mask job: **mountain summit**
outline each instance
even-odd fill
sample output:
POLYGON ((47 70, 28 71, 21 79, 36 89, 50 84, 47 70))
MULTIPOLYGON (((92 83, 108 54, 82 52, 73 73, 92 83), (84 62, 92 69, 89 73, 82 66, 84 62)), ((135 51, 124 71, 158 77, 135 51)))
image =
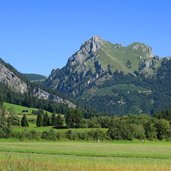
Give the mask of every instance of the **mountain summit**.
POLYGON ((68 61, 68 65, 73 65, 77 63, 82 64, 84 64, 88 59, 89 58, 93 57, 93 56, 95 57, 97 52, 98 52, 103 44, 104 41, 99 37, 97 36, 93 36, 91 39, 82 44, 80 48, 74 55, 70 57, 68 61))
POLYGON ((84 84, 83 88, 84 87, 94 82, 102 80, 103 81, 109 79, 113 73, 117 71, 122 72, 126 74, 130 73, 135 75, 135 72, 144 73, 148 75, 153 75, 156 71, 160 64, 161 60, 154 58, 151 47, 148 46, 142 43, 137 42, 132 44, 125 47, 118 43, 114 44, 111 43, 102 39, 98 36, 94 36, 81 45, 80 49, 71 56, 68 61, 65 67, 60 70, 54 70, 45 83, 47 87, 50 87, 54 89, 58 89, 67 93, 73 93, 73 95, 78 95, 73 88, 79 86, 80 88, 80 83, 84 84))
MULTIPOLYGON (((157 92, 149 84, 160 84, 156 82, 160 75, 164 74, 168 68, 165 71, 161 69, 164 68, 171 59, 163 58, 159 58, 153 55, 152 48, 142 43, 136 42, 126 46, 116 43, 114 44, 108 41, 106 41, 97 36, 94 36, 84 43, 83 43, 78 51, 70 57, 66 65, 61 69, 54 70, 45 82, 45 86, 64 93, 75 99, 78 103, 87 104, 101 112, 114 113, 135 112, 139 113, 153 110, 155 104, 157 103, 155 98, 152 93, 157 92), (137 98, 138 104, 132 102, 137 98), (148 103, 150 107, 145 108, 146 105, 142 105, 148 103)), ((167 97, 164 92, 161 96, 167 97)))

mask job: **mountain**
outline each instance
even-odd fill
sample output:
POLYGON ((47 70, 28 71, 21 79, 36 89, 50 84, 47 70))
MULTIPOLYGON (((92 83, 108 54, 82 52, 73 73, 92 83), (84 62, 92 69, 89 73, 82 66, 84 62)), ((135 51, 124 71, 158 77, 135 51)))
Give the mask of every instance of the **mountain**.
POLYGON ((25 73, 23 74, 29 81, 34 82, 41 82, 46 80, 47 78, 48 77, 38 74, 33 74, 25 73))
POLYGON ((112 73, 116 71, 122 72, 125 74, 129 73, 134 75, 135 72, 144 73, 148 75, 153 75, 160 66, 162 60, 153 57, 151 48, 141 43, 134 43, 126 47, 122 47, 122 45, 118 44, 113 44, 109 42, 105 41, 98 37, 94 36, 89 40, 85 42, 75 54, 70 57, 65 67, 60 70, 59 69, 53 70, 51 74, 45 83, 47 87, 51 87, 51 88, 59 90, 63 92, 72 94, 73 96, 81 94, 79 90, 80 86, 87 87, 92 83, 96 83, 98 84, 103 81, 111 78, 112 73))
POLYGON ((4 96, 6 100, 13 99, 12 96, 18 96, 18 99, 16 100, 15 101, 23 99, 24 96, 33 96, 33 97, 38 99, 52 101, 50 102, 56 103, 60 103, 68 106, 69 107, 75 108, 76 107, 75 104, 74 104, 65 98, 64 97, 60 97, 57 93, 53 93, 41 87, 37 84, 30 83, 24 75, 20 73, 12 66, 1 59, 0 60, 0 85, 1 89, 0 92, 0 96, 4 96))
POLYGON ((164 108, 169 108, 171 103, 171 95, 168 89, 171 84, 169 72, 171 58, 159 58, 158 56, 154 56, 152 52, 152 48, 142 43, 136 42, 126 46, 116 43, 116 44, 106 41, 97 36, 93 36, 93 37, 81 45, 80 49, 70 57, 66 65, 61 69, 52 70, 51 74, 45 82, 45 86, 54 90, 62 92, 70 96, 79 104, 86 108, 91 108, 97 111, 97 112, 114 114, 135 113, 151 113, 156 110, 161 110, 164 108), (161 80, 166 83, 166 88, 161 82, 161 80))

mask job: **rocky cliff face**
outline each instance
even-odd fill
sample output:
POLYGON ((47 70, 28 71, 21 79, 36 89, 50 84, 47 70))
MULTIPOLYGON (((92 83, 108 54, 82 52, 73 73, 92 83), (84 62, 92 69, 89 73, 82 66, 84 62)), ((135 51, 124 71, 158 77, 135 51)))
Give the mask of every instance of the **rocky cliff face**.
POLYGON ((93 36, 91 39, 82 44, 79 50, 74 54, 70 57, 65 67, 60 70, 60 69, 53 70, 51 74, 47 80, 46 79, 45 85, 53 89, 58 89, 63 92, 67 92, 73 94, 71 95, 76 95, 79 91, 79 86, 87 86, 87 85, 98 77, 98 73, 96 73, 96 70, 99 70, 99 72, 102 70, 100 62, 98 58, 97 57, 97 53, 101 48, 104 42, 101 38, 97 36, 93 36), (82 84, 84 85, 80 85, 80 82, 84 83, 82 84), (75 90, 72 89, 75 87, 75 90))
MULTIPOLYGON (((68 61, 67 66, 69 66, 69 67, 78 65, 78 66, 81 70, 81 67, 80 65, 84 65, 82 67, 84 67, 85 63, 87 63, 87 59, 88 60, 91 58, 92 61, 93 59, 96 60, 93 58, 96 58, 96 52, 100 49, 103 44, 103 40, 99 37, 98 36, 94 36, 89 40, 85 42, 85 43, 81 45, 80 50, 76 52, 73 56, 70 57, 68 61)), ((76 66, 75 70, 76 68, 78 69, 76 66)))
POLYGON ((26 83, 24 82, 19 78, 12 72, 2 64, 0 62, 0 82, 4 83, 6 85, 14 91, 17 92, 22 93, 22 94, 28 91, 27 87, 28 89, 28 87, 26 83))

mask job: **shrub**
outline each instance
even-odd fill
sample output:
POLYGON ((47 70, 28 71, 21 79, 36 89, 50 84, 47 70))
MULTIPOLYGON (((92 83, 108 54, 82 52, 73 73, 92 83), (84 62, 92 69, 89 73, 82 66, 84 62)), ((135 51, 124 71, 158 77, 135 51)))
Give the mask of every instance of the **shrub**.
POLYGON ((131 140, 133 139, 133 135, 130 128, 127 124, 123 123, 121 123, 117 124, 117 125, 110 128, 109 129, 107 132, 107 135, 113 140, 131 140))
POLYGON ((170 125, 168 120, 167 122, 165 119, 162 119, 158 120, 158 121, 155 125, 157 132, 157 137, 160 141, 161 140, 169 138, 170 131, 169 133, 170 129, 170 125))
POLYGON ((132 124, 131 123, 130 128, 132 135, 133 138, 136 139, 142 140, 146 138, 145 133, 144 127, 141 125, 132 124))
POLYGON ((6 119, 3 117, 1 117, 0 120, 0 138, 10 138, 12 136, 12 132, 11 129, 7 123, 6 119))
POLYGON ((43 139, 52 140, 54 141, 58 139, 59 135, 60 134, 58 134, 53 130, 55 129, 52 129, 48 131, 43 131, 41 135, 42 140, 43 139))
POLYGON ((97 130, 92 130, 88 132, 88 138, 92 139, 93 140, 102 140, 106 139, 106 135, 105 132, 104 132, 100 129, 95 129, 97 130))
POLYGON ((29 125, 25 114, 24 114, 21 120, 21 126, 24 127, 28 127, 29 125))
POLYGON ((145 133, 146 137, 148 140, 152 140, 157 139, 157 131, 155 126, 153 122, 150 121, 146 123, 144 127, 145 129, 145 133))
POLYGON ((72 130, 68 130, 66 133, 66 138, 72 140, 78 140, 78 134, 74 131, 72 130))

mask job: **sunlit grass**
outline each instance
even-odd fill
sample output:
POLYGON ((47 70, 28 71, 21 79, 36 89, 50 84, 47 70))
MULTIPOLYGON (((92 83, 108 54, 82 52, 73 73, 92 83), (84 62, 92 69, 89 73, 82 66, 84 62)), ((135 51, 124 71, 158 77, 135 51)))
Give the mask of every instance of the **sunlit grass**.
POLYGON ((171 170, 171 143, 163 142, 151 142, 146 143, 136 142, 132 143, 122 142, 105 143, 89 142, 6 142, 0 141, 0 170, 11 170, 8 168, 12 167, 14 171, 15 170, 50 170, 75 171, 79 170, 88 171, 105 171, 126 170, 130 171, 134 170, 139 171, 149 170, 160 171, 171 170))
MULTIPOLYGON (((32 108, 18 105, 4 102, 3 105, 5 108, 6 109, 14 112, 19 115, 19 116, 23 114, 22 112, 23 110, 27 110, 29 112, 25 113, 28 115, 29 118, 29 116, 34 118, 35 116, 36 115, 31 115, 32 111, 36 111, 39 109, 37 108, 32 108)), ((44 112, 48 112, 46 113, 51 114, 50 112, 46 111, 44 112)))

